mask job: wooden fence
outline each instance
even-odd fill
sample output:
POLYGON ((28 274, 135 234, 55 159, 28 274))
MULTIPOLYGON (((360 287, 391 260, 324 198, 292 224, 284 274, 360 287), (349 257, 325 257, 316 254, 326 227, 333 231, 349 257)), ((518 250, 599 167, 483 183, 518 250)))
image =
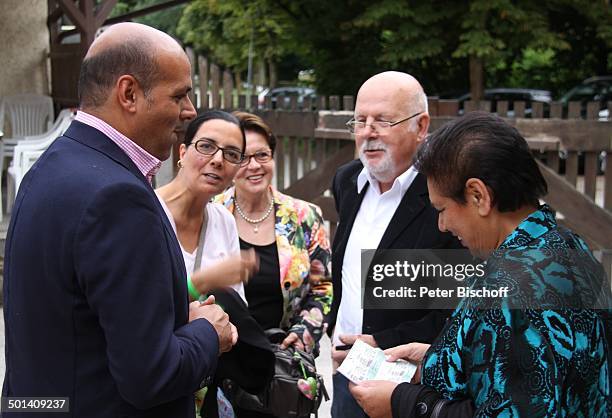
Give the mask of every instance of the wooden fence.
MULTIPOLYGON (((606 169, 612 162, 612 120, 599 116, 603 106, 598 102, 547 103, 515 101, 486 101, 461 103, 456 100, 439 100, 435 97, 427 99, 431 119, 430 132, 463 113, 476 110, 491 111, 505 118, 525 136, 538 159, 549 186, 549 194, 543 199, 557 211, 559 220, 581 235, 593 249, 601 251, 608 267, 612 264, 612 169, 606 169)), ((276 156, 276 184, 279 189, 297 197, 317 203, 322 207, 325 218, 330 221, 333 234, 337 220, 334 203, 328 192, 334 173, 340 165, 353 159, 355 155, 353 140, 343 125, 353 116, 354 96, 278 97, 266 96, 261 104, 256 96, 236 94, 231 75, 200 57, 196 60, 192 57, 192 61, 198 61, 199 83, 194 83, 201 109, 214 108, 247 110, 262 116, 279 138, 276 156)), ((612 102, 607 102, 608 115, 612 115, 612 102)))

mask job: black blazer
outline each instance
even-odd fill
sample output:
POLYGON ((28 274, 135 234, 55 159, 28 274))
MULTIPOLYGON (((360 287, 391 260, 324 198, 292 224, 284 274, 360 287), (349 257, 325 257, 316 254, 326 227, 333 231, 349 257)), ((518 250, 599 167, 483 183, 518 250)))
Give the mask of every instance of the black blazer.
MULTIPOLYGON (((463 248, 458 240, 449 233, 443 233, 438 230, 437 213, 429 201, 426 180, 423 175, 418 174, 405 194, 384 233, 378 248, 383 249, 440 249, 463 248)), ((365 309, 363 315, 363 334, 372 334, 381 348, 387 348, 410 342, 420 342, 431 343, 441 330, 450 312, 437 310, 397 309, 365 309)), ((342 296, 342 266, 347 242, 358 211, 369 184, 364 187, 361 193, 357 194, 357 178, 364 166, 359 160, 354 160, 338 169, 334 177, 332 188, 339 217, 339 223, 332 246, 332 272, 334 296, 330 318, 329 333, 334 328, 342 296)))
MULTIPOLYGON (((70 417, 192 417, 194 412, 193 391, 212 380, 218 357, 218 336, 209 322, 201 318, 188 324, 188 302, 184 261, 173 230, 152 188, 127 155, 102 133, 75 120, 64 136, 55 141, 27 174, 19 189, 6 240, 4 283, 4 312, 6 327, 6 371, 2 396, 70 397, 70 417)), ((25 413, 10 416, 39 416, 25 413)))

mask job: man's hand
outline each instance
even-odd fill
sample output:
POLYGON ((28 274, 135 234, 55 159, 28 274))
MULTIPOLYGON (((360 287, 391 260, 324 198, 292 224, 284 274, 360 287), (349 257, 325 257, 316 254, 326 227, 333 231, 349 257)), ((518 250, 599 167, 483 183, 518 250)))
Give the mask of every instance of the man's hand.
POLYGON ((229 316, 219 306, 214 304, 215 300, 214 296, 210 296, 203 302, 195 301, 190 304, 189 309, 189 323, 196 319, 206 319, 214 328, 218 335, 219 341, 219 354, 229 351, 237 341, 238 335, 236 327, 229 322, 229 316))
POLYGON ((398 359, 403 359, 411 362, 417 364, 417 370, 410 383, 420 383, 421 377, 421 367, 424 356, 431 344, 415 343, 410 343, 408 344, 402 345, 390 348, 384 351, 388 361, 392 362, 398 359))
MULTIPOLYGON (((353 345, 358 339, 368 344, 373 347, 378 347, 378 346, 373 336, 368 334, 359 334, 355 335, 340 335, 339 338, 343 345, 353 345)), ((348 354, 348 350, 336 350, 336 346, 332 346, 332 352, 333 368, 334 370, 341 365, 344 360, 348 354)))
POLYGON ((399 384, 389 381, 364 381, 357 385, 353 383, 349 383, 349 389, 352 395, 369 417, 373 418, 392 418, 391 400, 391 396, 395 388, 399 384))

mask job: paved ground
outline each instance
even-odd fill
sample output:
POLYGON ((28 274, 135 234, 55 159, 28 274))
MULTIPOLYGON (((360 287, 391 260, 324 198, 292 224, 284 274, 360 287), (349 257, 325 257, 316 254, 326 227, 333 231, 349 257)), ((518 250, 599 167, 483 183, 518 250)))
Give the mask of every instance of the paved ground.
MULTIPOLYGON (((324 376, 326 387, 330 396, 332 395, 331 372, 330 341, 326 335, 321 343, 321 353, 317 361, 318 372, 324 376)), ((3 312, 0 307, 0 315, 2 315, 2 319, 0 321, 0 378, 1 376, 0 384, 3 382, 5 373, 4 346, 5 341, 3 312)), ((319 417, 324 418, 331 418, 330 412, 331 400, 330 401, 322 403, 319 412, 319 417)))
POLYGON ((330 412, 331 406, 331 397, 333 396, 332 377, 331 349, 330 340, 325 334, 321 342, 321 352, 316 362, 318 373, 324 376, 326 388, 330 397, 330 400, 322 403, 319 409, 319 417, 324 418, 330 418, 331 416, 330 412))

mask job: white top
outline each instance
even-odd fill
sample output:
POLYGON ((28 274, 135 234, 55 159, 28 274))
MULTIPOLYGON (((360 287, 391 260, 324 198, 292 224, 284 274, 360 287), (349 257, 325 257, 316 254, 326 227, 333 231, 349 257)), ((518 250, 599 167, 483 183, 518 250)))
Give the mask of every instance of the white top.
MULTIPOLYGON (((208 223, 204 241, 201 262, 198 269, 222 260, 229 256, 239 254, 240 252, 238 233, 234 218, 230 212, 222 205, 217 203, 209 202, 206 206, 208 223)), ((192 253, 185 251, 179 240, 187 273, 190 277, 194 270, 194 266, 197 250, 197 246, 192 253)), ((172 215, 164 200, 158 197, 176 235, 176 225, 172 215)), ((246 298, 243 283, 230 286, 242 297, 246 304, 246 298)))
POLYGON ((353 335, 362 333, 363 318, 361 278, 361 251, 367 249, 376 249, 384 234, 404 195, 419 172, 412 166, 394 180, 391 189, 381 194, 378 181, 371 177, 365 166, 357 178, 357 193, 361 192, 367 183, 370 183, 359 209, 349 236, 343 260, 342 275, 342 295, 333 336, 333 344, 340 344, 339 335, 353 335))

